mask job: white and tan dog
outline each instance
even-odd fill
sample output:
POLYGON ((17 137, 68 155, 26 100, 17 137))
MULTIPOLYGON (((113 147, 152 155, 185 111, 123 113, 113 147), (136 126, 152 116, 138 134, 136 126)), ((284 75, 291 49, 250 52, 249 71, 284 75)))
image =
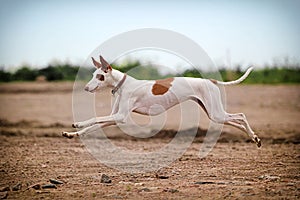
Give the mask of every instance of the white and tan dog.
POLYGON ((216 85, 230 85, 237 84, 245 80, 253 68, 249 68, 243 76, 237 80, 229 82, 223 82, 211 79, 192 78, 182 77, 169 78, 161 80, 137 80, 119 71, 112 68, 111 65, 100 56, 100 63, 93 58, 91 59, 97 70, 93 73, 93 77, 86 86, 85 90, 93 93, 104 87, 111 87, 113 94, 117 94, 115 103, 114 103, 111 114, 108 116, 92 118, 86 121, 73 123, 72 126, 75 128, 83 128, 75 132, 63 132, 63 136, 70 138, 84 134, 99 124, 103 127, 114 125, 118 123, 125 123, 127 117, 129 116, 130 112, 134 112, 145 115, 157 115, 182 102, 189 100, 195 101, 203 108, 210 120, 219 123, 231 125, 247 133, 259 148, 261 144, 260 140, 250 127, 248 121, 243 113, 231 114, 226 112, 223 107, 221 101, 221 97, 219 89, 216 85))

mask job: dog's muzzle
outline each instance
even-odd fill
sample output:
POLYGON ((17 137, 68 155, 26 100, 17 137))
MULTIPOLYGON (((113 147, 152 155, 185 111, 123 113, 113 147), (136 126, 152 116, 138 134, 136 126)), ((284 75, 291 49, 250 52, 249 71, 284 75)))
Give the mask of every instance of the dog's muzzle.
POLYGON ((98 86, 91 90, 88 86, 85 86, 84 90, 88 92, 94 93, 98 88, 98 86))

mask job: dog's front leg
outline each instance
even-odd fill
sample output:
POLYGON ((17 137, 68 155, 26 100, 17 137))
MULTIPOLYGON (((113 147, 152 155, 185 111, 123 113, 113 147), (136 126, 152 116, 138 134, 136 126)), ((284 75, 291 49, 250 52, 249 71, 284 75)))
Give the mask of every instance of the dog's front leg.
MULTIPOLYGON (((93 124, 95 125, 90 126, 78 131, 74 132, 64 132, 61 134, 65 137, 69 138, 73 138, 75 136, 79 136, 89 132, 90 131, 94 129, 98 128, 99 125, 97 124, 93 124)), ((114 122, 106 122, 108 123, 104 123, 100 125, 100 128, 103 128, 109 126, 117 124, 114 122)))
MULTIPOLYGON (((63 132, 62 134, 63 136, 68 138, 72 138, 75 136, 79 136, 84 134, 88 132, 93 129, 98 127, 98 123, 100 123, 100 127, 103 128, 107 126, 115 125, 115 124, 119 123, 123 123, 125 118, 124 119, 124 115, 119 114, 115 114, 110 116, 100 117, 93 118, 89 120, 82 122, 78 122, 88 126, 81 130, 74 132, 63 132)), ((81 125, 80 123, 79 125, 81 125)))
POLYGON ((72 124, 72 127, 75 128, 83 128, 88 127, 97 123, 95 123, 96 119, 95 121, 96 118, 91 118, 91 119, 84 121, 80 122, 76 122, 72 124))
MULTIPOLYGON (((111 112, 110 116, 102 117, 102 119, 92 118, 88 120, 80 122, 76 122, 72 124, 72 127, 75 128, 83 128, 88 127, 92 125, 97 123, 101 123, 106 120, 117 115, 119 108, 120 96, 119 94, 116 98, 116 100, 112 108, 112 112, 111 112)), ((119 118, 121 117, 116 117, 119 118)))
POLYGON ((81 122, 73 123, 72 126, 74 128, 82 128, 91 126, 96 124, 99 123, 109 122, 114 121, 114 116, 103 116, 105 117, 101 117, 100 121, 99 119, 100 117, 91 118, 91 119, 81 122))
POLYGON ((124 119, 124 116, 120 114, 114 114, 109 116, 99 117, 91 118, 91 119, 81 122, 73 123, 72 126, 74 128, 83 128, 91 126, 95 124, 108 122, 112 122, 123 123, 124 119))

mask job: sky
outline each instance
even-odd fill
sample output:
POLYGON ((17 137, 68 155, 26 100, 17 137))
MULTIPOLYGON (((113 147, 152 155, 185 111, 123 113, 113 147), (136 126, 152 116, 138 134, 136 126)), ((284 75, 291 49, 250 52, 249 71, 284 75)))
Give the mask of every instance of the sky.
MULTIPOLYGON (((112 37, 125 32, 143 28, 159 28, 174 31, 186 36, 202 47, 217 65, 245 65, 254 64, 258 66, 270 65, 277 62, 288 61, 292 63, 300 63, 300 1, 294 0, 251 0, 247 1, 221 0, 200 1, 192 0, 179 1, 173 0, 160 1, 156 0, 148 1, 129 1, 113 0, 109 1, 93 0, 0 0, 0 67, 11 69, 25 64, 40 68, 54 62, 68 62, 76 65, 84 62, 95 48, 112 37)), ((170 60, 171 65, 177 65, 170 60)))

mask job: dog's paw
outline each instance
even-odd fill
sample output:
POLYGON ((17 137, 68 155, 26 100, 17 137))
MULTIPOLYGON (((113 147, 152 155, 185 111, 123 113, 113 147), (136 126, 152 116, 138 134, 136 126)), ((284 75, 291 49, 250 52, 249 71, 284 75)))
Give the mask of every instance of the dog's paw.
POLYGON ((73 123, 72 126, 74 128, 82 128, 82 126, 78 123, 73 123))
POLYGON ((74 137, 74 135, 72 135, 67 132, 62 132, 62 136, 66 137, 70 139, 74 137))
POLYGON ((261 140, 256 136, 255 138, 254 136, 254 141, 255 141, 259 149, 261 146, 261 140))
POLYGON ((73 123, 72 126, 74 128, 84 128, 83 124, 82 126, 78 121, 77 123, 73 123))

